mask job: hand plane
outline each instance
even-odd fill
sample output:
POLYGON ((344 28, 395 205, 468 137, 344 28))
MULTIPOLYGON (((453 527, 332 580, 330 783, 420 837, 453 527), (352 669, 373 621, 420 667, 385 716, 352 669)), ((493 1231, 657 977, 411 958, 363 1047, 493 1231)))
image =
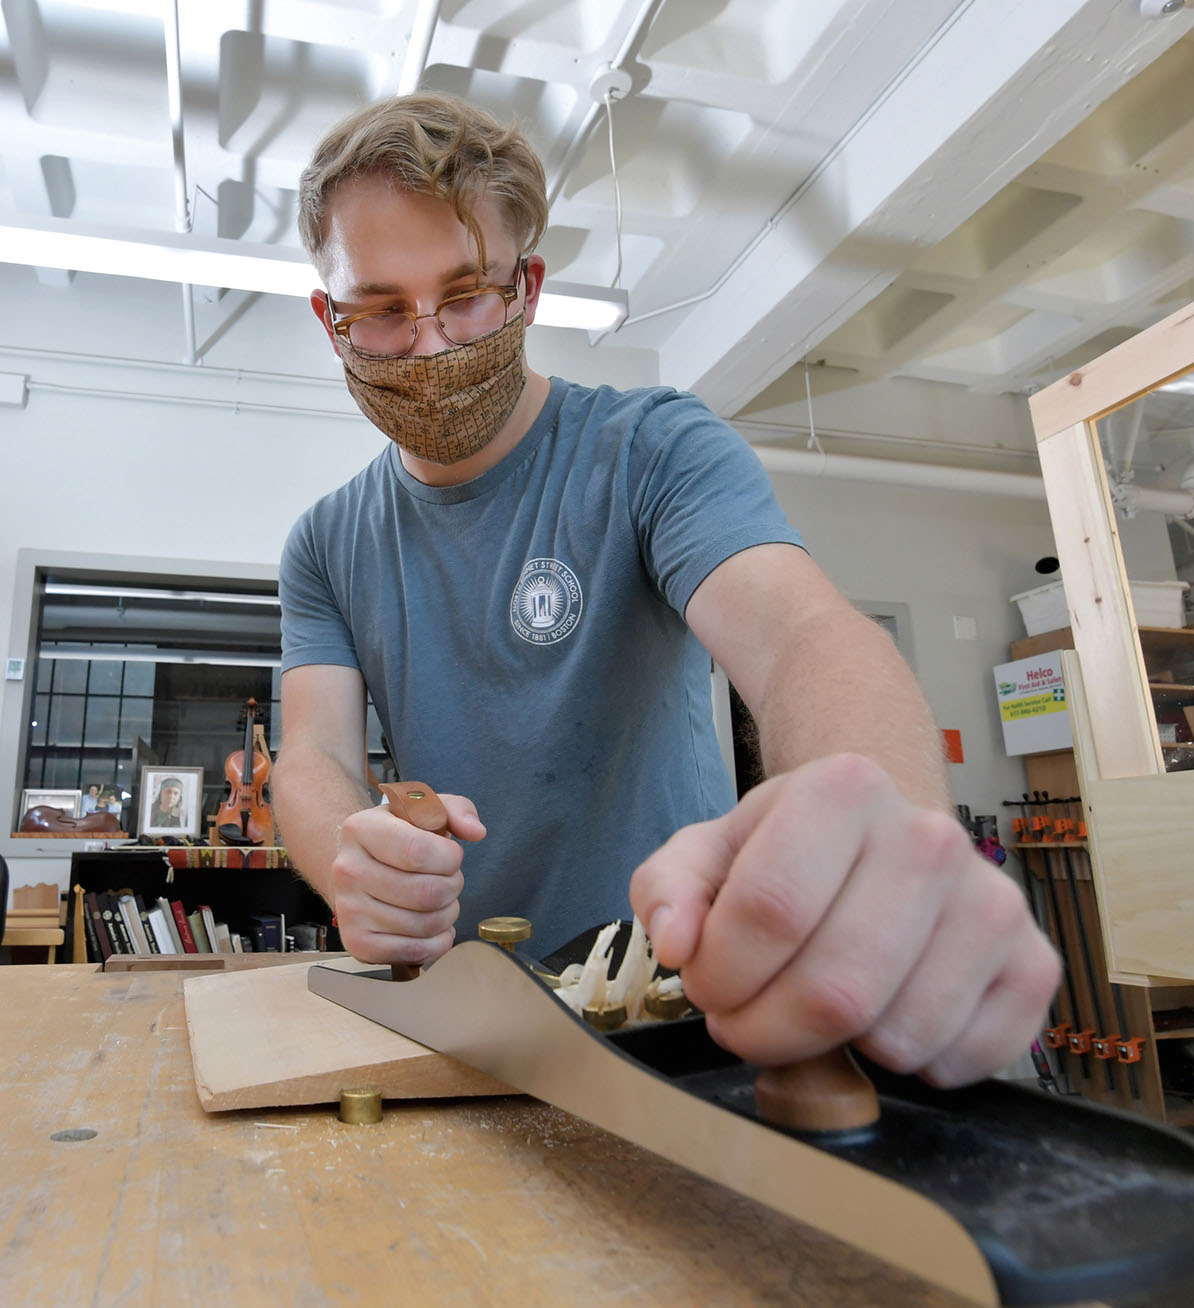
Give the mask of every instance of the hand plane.
POLYGON ((994 1080, 947 1092, 864 1063, 877 1093, 878 1121, 809 1132, 769 1121, 754 1089, 760 1072, 713 1043, 700 1013, 603 1031, 583 1020, 553 993, 550 978, 588 954, 596 928, 544 960, 532 961, 494 944, 474 940, 457 945, 415 979, 396 985, 387 968, 361 973, 318 964, 309 971, 309 990, 702 1175, 982 1305, 1054 1305, 1097 1302, 1123 1308, 1194 1303, 1194 1145, 1178 1132, 1124 1114, 994 1080))

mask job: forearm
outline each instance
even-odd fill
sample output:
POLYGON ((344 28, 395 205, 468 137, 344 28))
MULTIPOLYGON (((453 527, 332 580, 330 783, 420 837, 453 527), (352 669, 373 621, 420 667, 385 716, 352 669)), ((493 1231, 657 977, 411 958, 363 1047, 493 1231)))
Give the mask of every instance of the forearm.
POLYGON ((885 632, 863 616, 849 612, 826 619, 815 632, 815 650, 796 638, 765 684, 757 707, 753 709, 759 725, 762 759, 768 776, 789 771, 814 758, 851 751, 879 762, 911 801, 924 806, 953 812, 939 731, 914 676, 885 632))
POLYGON ((273 774, 271 788, 275 816, 290 858, 305 880, 334 907, 334 898, 331 885, 332 864, 338 852, 340 826, 352 813, 374 806, 361 778, 351 774, 337 759, 314 747, 294 745, 281 749, 273 774))

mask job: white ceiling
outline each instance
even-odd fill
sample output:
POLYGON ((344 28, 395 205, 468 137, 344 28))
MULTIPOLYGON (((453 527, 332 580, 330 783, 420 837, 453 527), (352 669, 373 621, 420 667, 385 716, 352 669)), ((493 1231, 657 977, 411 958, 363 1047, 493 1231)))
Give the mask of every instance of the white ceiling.
MULTIPOLYGON (((914 379, 971 402, 1028 393, 1194 298, 1194 10, 1148 17, 1164 0, 404 0, 178 0, 179 110, 171 112, 172 0, 0 0, 0 224, 134 235, 191 228, 195 240, 295 257, 294 186, 315 141, 332 122, 368 99, 412 85, 464 94, 505 117, 516 113, 546 162, 552 199, 552 223, 541 247, 553 280, 609 286, 617 268, 615 196, 604 110, 591 91, 611 65, 626 71, 630 90, 612 106, 629 321, 590 348, 615 371, 619 351, 649 352, 663 382, 697 392, 759 440, 803 443, 807 369, 817 401, 892 378, 914 379)), ((1190 460, 1194 397, 1162 397, 1125 439, 1147 476, 1190 460)), ((958 432, 928 422, 915 441, 920 461, 960 463, 958 432)), ((93 295, 93 276, 41 268, 29 295, 93 295)), ((839 432, 837 449, 890 459, 894 450, 865 432, 839 432)), ((1007 443, 1024 460, 1032 444, 1022 419, 1007 443)), ((268 320, 270 296, 227 310, 268 320)))

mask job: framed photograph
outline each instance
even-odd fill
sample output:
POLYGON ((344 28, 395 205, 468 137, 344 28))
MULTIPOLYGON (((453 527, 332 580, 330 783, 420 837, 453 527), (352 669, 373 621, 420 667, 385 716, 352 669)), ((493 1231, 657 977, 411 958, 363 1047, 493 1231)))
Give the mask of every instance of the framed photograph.
POLYGON ((185 768, 157 765, 141 767, 138 806, 138 836, 186 836, 197 837, 200 833, 202 818, 202 791, 204 770, 198 767, 185 768))
POLYGON ((18 819, 18 827, 28 811, 34 807, 42 805, 62 810, 68 818, 76 818, 81 815, 82 789, 25 789, 22 793, 20 812, 18 819))

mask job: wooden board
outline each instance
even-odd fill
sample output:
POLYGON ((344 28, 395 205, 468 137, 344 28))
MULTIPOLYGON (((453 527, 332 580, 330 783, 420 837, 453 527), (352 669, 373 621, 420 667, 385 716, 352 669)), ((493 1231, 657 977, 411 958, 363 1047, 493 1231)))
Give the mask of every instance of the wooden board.
POLYGON ((1079 657, 1089 703, 1094 748, 1100 775, 1106 778, 1161 773, 1165 770, 1115 517, 1097 436, 1089 424, 1079 423, 1037 443, 1070 617, 1073 641, 1079 657))
POLYGON ((1091 420, 1122 407, 1164 382, 1190 371, 1194 357, 1194 304, 1189 304, 1030 397, 1029 404, 1037 437, 1041 440, 1081 422, 1091 420))
POLYGON ((7 947, 46 946, 57 946, 64 943, 65 933, 61 927, 53 926, 36 926, 15 924, 6 928, 0 946, 7 947))
POLYGON ((15 949, 45 948, 46 952, 45 963, 54 964, 57 947, 65 943, 65 934, 62 924, 65 905, 61 903, 57 885, 52 882, 14 888, 12 895, 13 904, 9 910, 0 946, 15 949))
POLYGON ((1062 656, 1074 737, 1074 755, 1087 822, 1089 854, 1094 879, 1106 959, 1112 980, 1125 984, 1156 985, 1194 978, 1194 817, 1194 774, 1188 771, 1147 776, 1106 778, 1101 775, 1084 675, 1072 651, 1062 656))
POLYGON ((389 1103, 376 1126, 341 1124, 333 1107, 265 1109, 206 1116, 198 1106, 189 1062, 179 974, 163 971, 102 975, 89 966, 0 967, 0 1080, 5 1092, 0 1134, 5 1183, 0 1211, 0 1299, 10 1305, 302 1305, 306 1308, 375 1308, 398 1304, 486 1308, 601 1305, 826 1308, 964 1308, 965 1301, 527 1096, 389 1103), (55 1133, 83 1128, 97 1133, 90 1139, 54 1140, 55 1133))
POLYGON ((1101 905, 1113 954, 1110 967, 1117 973, 1194 979, 1194 772, 1187 771, 1151 777, 1084 780, 1083 793, 1095 818, 1094 847, 1101 905))
POLYGON ((126 840, 130 838, 129 833, 122 830, 98 830, 77 832, 15 831, 10 833, 10 839, 69 839, 77 841, 100 839, 107 840, 126 840))
POLYGON ((515 1093, 500 1082, 311 994, 306 983, 309 962, 189 977, 183 983, 186 1017, 196 1087, 202 1107, 208 1112, 255 1107, 338 1103, 342 1089, 366 1085, 378 1086, 386 1098, 431 1098, 515 1093))
POLYGON ((292 966, 300 962, 313 963, 348 958, 344 953, 321 951, 291 951, 284 953, 273 952, 227 953, 162 954, 140 955, 113 954, 104 963, 103 970, 108 973, 123 971, 160 971, 171 970, 189 973, 236 971, 265 967, 292 966))

